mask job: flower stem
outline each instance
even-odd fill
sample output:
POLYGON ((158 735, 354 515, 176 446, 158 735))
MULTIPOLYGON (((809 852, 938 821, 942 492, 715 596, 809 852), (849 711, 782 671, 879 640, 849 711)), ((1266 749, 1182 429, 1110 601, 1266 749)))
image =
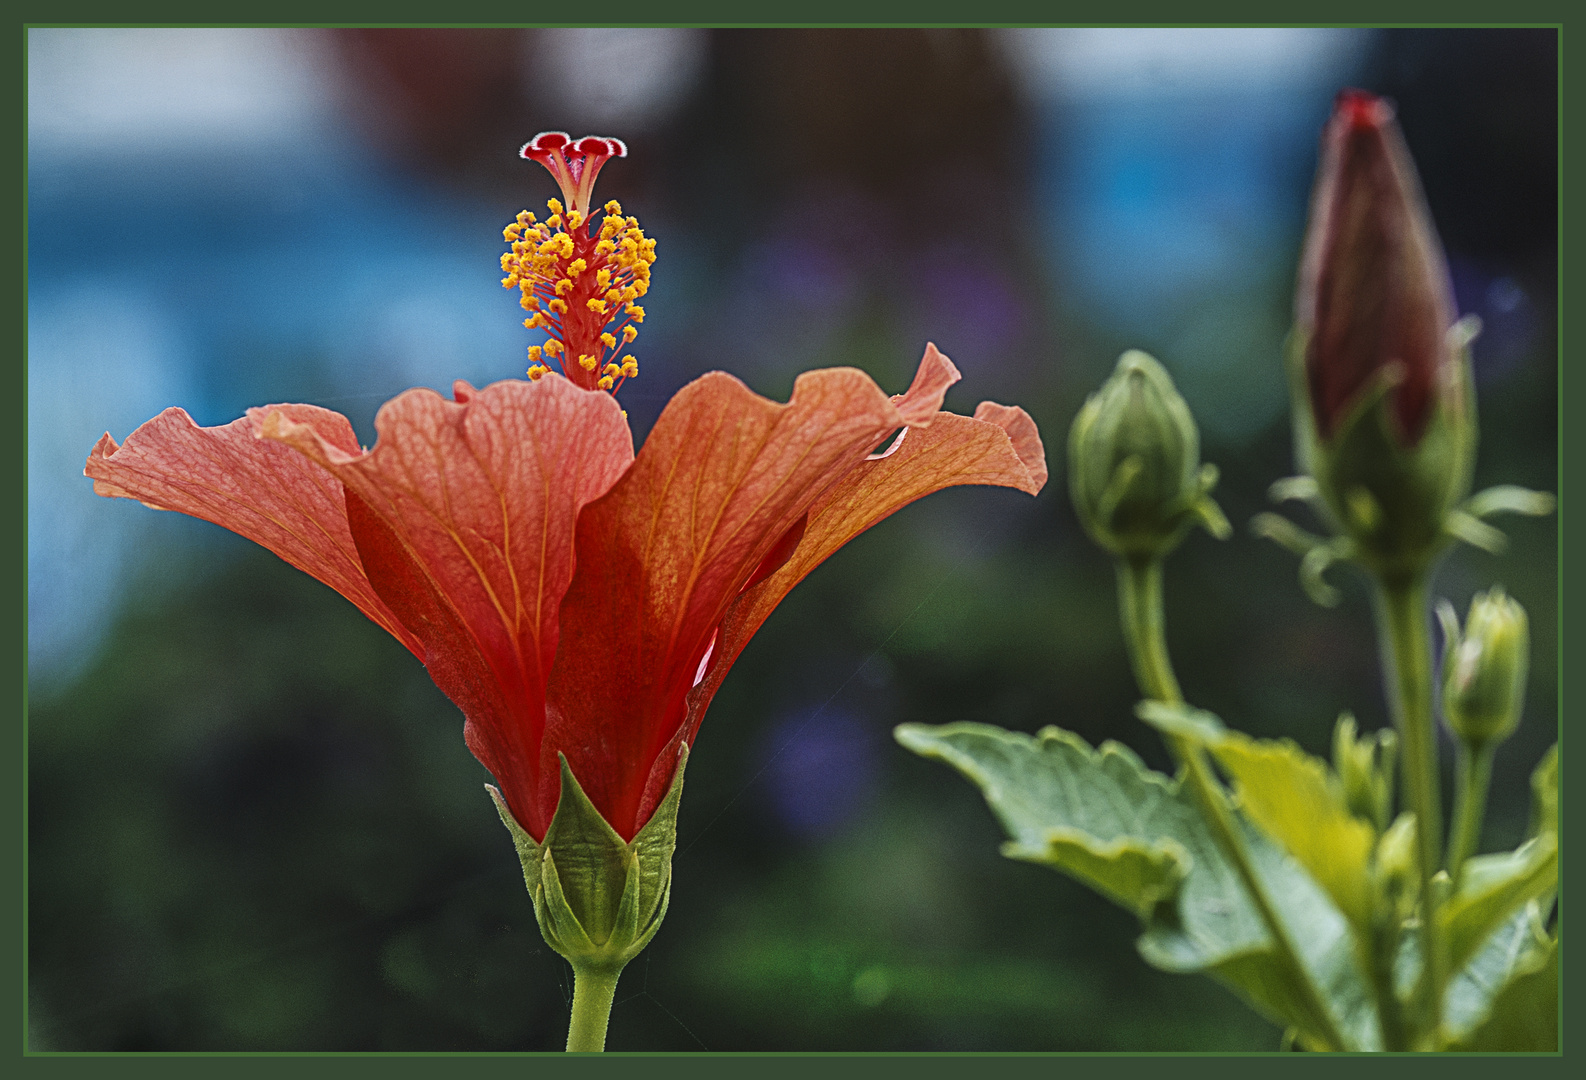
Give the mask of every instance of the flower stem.
POLYGON ((1398 955, 1402 931, 1395 918, 1379 919, 1372 927, 1370 947, 1363 959, 1370 973, 1378 1006, 1379 1022, 1384 1051, 1403 1052, 1412 1048, 1395 982, 1395 962, 1398 955))
POLYGON ((1478 846, 1490 781, 1494 747, 1490 744, 1472 748, 1462 743, 1457 755, 1458 768, 1453 829, 1447 856, 1447 865, 1453 888, 1458 889, 1463 864, 1475 851, 1478 846))
POLYGON ((603 1052, 610 1013, 620 972, 603 965, 584 965, 574 964, 574 991, 567 1045, 567 1052, 603 1052))
MULTIPOLYGON (((1303 963, 1293 941, 1254 870, 1242 833, 1202 748, 1181 737, 1169 735, 1167 740, 1171 750, 1185 769, 1185 778, 1224 852, 1233 865, 1274 942, 1280 962, 1288 967, 1306 1007, 1324 1028, 1316 1033, 1337 1051, 1348 1047, 1303 963)), ((1142 694, 1168 704, 1184 703, 1165 643, 1161 561, 1157 558, 1122 558, 1118 560, 1119 593, 1122 622, 1137 683, 1142 694)))
POLYGON ((1148 697, 1171 704, 1181 704, 1183 699, 1166 647, 1164 625, 1164 604, 1162 594, 1162 563, 1160 559, 1121 558, 1117 561, 1121 615, 1131 662, 1139 689, 1148 697))
POLYGON ((1425 572, 1398 578, 1379 578, 1375 594, 1383 665, 1391 711, 1402 745, 1401 761, 1405 800, 1416 821, 1422 918, 1421 923, 1422 974, 1418 990, 1422 1031, 1431 1040, 1440 1028, 1443 979, 1442 933, 1438 918, 1439 896, 1433 880, 1441 861, 1441 809, 1437 744, 1432 713, 1432 667, 1428 615, 1428 581, 1425 572))

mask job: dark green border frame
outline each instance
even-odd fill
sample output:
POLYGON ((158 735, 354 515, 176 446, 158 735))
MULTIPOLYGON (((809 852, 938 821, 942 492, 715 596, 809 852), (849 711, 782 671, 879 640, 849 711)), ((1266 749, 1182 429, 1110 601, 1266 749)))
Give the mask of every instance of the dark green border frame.
MULTIPOLYGON (((1559 350, 1563 358, 1567 333, 1563 313, 1579 307, 1580 291, 1567 272, 1574 226, 1563 209, 1573 122, 1564 17, 1571 8, 1560 2, 1529 2, 1500 6, 1468 0, 1444 0, 1438 3, 1338 3, 1289 7, 1226 0, 1189 7, 1157 0, 1072 4, 1018 0, 983 0, 969 8, 980 18, 965 21, 966 4, 916 0, 906 7, 855 0, 775 0, 750 7, 739 0, 684 0, 660 5, 631 0, 576 6, 560 3, 467 3, 448 7, 448 21, 434 20, 434 7, 409 3, 249 3, 226 7, 177 3, 132 7, 103 1, 27 6, 20 24, 20 62, 15 70, 21 108, 13 110, 20 215, 13 219, 17 250, 18 348, 12 361, 15 420, 6 430, 16 467, 5 474, 0 498, 21 509, 16 526, 2 534, 17 554, 4 599, 16 605, 5 635, 15 637, 21 687, 18 820, 10 835, 18 888, 8 894, 17 906, 16 1001, 21 1057, 28 1073, 75 1074, 100 1068, 93 1059, 115 1058, 117 1070, 136 1068, 176 1075, 210 1073, 221 1056, 231 1076, 272 1075, 283 1069, 380 1070, 382 1075, 434 1075, 427 1057, 467 1057, 472 1074, 523 1076, 522 1069, 566 1068, 633 1071, 623 1058, 641 1056, 663 1072, 737 1074, 751 1057, 758 1076, 805 1076, 808 1066, 789 1057, 821 1058, 823 1069, 906 1070, 910 1077, 961 1076, 959 1058, 992 1059, 997 1074, 1051 1077, 1051 1056, 1074 1057, 1062 1068, 1090 1072, 1104 1056, 1107 1074, 1155 1067, 1147 1057, 1181 1057, 1198 1072, 1219 1055, 1122 1055, 878 1055, 612 1055, 582 1063, 551 1054, 529 1066, 516 1055, 175 1054, 144 1057, 107 1054, 31 1054, 26 1049, 26 830, 27 826, 26 459, 27 410, 26 165, 27 28, 62 26, 387 26, 391 27, 598 26, 822 27, 1163 26, 1553 27, 1559 29, 1559 350), (1493 21, 1498 10, 1511 19, 1493 21)), ((1576 449, 1559 424, 1559 718, 1573 705, 1562 676, 1580 611, 1566 567, 1573 546, 1565 528, 1576 449)), ((1425 1058, 1383 1064, 1390 1069, 1490 1070, 1486 1064, 1466 1058, 1425 1058)), ((1574 415, 1581 395, 1567 379, 1561 358, 1558 377, 1560 415, 1574 415)), ((1555 1057, 1531 1058, 1527 1067, 1562 1072, 1563 1053, 1555 1057)), ((1560 1011, 1582 1000, 1565 970, 1560 1011)), ((1290 1055, 1284 1068, 1323 1066, 1311 1055, 1290 1055)), ((1561 864, 1560 911, 1568 877, 1566 857, 1561 864)), ((1571 816, 1568 796, 1561 791, 1562 814, 1571 816)), ((1561 1037, 1567 1047, 1570 1025, 1561 1023, 1561 1037)))

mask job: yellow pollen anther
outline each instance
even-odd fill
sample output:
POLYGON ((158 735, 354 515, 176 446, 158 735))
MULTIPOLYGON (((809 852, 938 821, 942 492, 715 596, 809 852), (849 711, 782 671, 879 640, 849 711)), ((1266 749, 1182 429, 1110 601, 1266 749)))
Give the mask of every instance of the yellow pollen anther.
POLYGON ((529 348, 528 378, 537 379, 554 370, 566 375, 578 385, 610 391, 639 370, 636 360, 624 350, 635 341, 646 312, 633 301, 647 294, 656 243, 645 236, 636 217, 623 216, 621 203, 612 199, 596 210, 588 203, 588 188, 579 188, 577 195, 563 182, 562 197, 546 201, 549 217, 542 221, 525 209, 501 233, 508 251, 500 260, 504 286, 518 289, 526 329, 541 331, 548 339, 529 348))

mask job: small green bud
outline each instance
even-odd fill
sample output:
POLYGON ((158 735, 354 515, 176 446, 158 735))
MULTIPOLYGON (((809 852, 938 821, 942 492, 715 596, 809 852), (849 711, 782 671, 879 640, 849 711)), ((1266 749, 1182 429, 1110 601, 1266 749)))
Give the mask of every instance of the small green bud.
POLYGON ((1340 715, 1335 727, 1333 756, 1335 769, 1340 779, 1348 809, 1353 814, 1370 822, 1379 833, 1387 828, 1392 801, 1393 779, 1397 747, 1397 734, 1389 728, 1358 739, 1356 723, 1352 715, 1345 713, 1340 715))
POLYGON ((495 787, 486 786, 518 852, 540 930, 547 943, 572 964, 576 972, 586 968, 616 973, 641 952, 657 931, 669 905, 671 861, 676 841, 676 818, 688 751, 685 744, 668 794, 633 840, 625 843, 590 801, 562 756, 559 806, 541 843, 520 826, 495 787))
POLYGON ((1478 594, 1472 601, 1462 634, 1450 604, 1438 605, 1445 632, 1443 668, 1443 713, 1450 731, 1476 750, 1501 741, 1512 733, 1519 723, 1526 686, 1529 650, 1527 615, 1522 606, 1497 587, 1486 593, 1478 594))
POLYGON ((1165 369, 1146 353, 1134 349, 1122 354, 1112 375, 1097 393, 1090 396, 1076 417, 1069 436, 1069 487, 1080 520, 1096 543, 1119 556, 1159 558, 1167 554, 1197 520, 1220 539, 1230 532, 1227 522, 1209 495, 1217 480, 1216 467, 1200 464, 1198 434, 1194 419, 1165 369))
POLYGON ((1404 812, 1379 836, 1374 859, 1374 880, 1379 899, 1377 904, 1379 911, 1391 912, 1394 921, 1405 919, 1413 912, 1419 889, 1416 822, 1413 814, 1404 812))

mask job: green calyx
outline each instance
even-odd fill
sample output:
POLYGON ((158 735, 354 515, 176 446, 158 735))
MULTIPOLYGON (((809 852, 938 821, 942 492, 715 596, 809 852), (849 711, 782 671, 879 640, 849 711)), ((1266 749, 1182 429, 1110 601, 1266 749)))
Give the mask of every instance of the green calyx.
POLYGON ((513 837, 541 932, 548 944, 571 963, 576 971, 607 971, 613 976, 643 950, 658 930, 668 906, 679 805, 687 756, 684 744, 669 791, 647 824, 627 843, 597 811, 574 776, 564 755, 561 759, 561 798, 543 842, 537 842, 518 824, 496 787, 486 785, 502 820, 513 837))
POLYGON ((1468 346, 1480 328, 1473 316, 1449 329, 1449 347, 1455 356, 1436 392, 1427 426, 1413 446, 1402 444, 1389 400, 1397 372, 1380 372, 1347 413, 1331 439, 1323 441, 1317 433, 1304 370, 1306 337, 1296 329, 1286 346, 1290 371, 1296 460, 1303 474, 1273 483, 1270 494, 1273 501, 1301 500, 1309 504, 1335 535, 1324 537, 1309 533, 1276 513, 1260 513, 1251 523, 1253 531, 1301 555, 1300 582, 1317 603, 1331 607, 1340 597, 1323 575, 1337 561, 1355 561, 1382 582, 1401 586, 1426 574, 1450 544, 1460 540, 1496 554, 1504 550, 1506 537, 1484 519, 1502 512, 1538 516, 1551 513, 1556 501, 1548 494, 1504 484, 1469 496, 1478 434, 1468 346))
POLYGON ((1297 460, 1315 481, 1319 505, 1335 529, 1352 543, 1348 555, 1382 577, 1407 579, 1426 570, 1454 538, 1449 521, 1469 492, 1476 451, 1477 427, 1468 347, 1480 324, 1466 319, 1449 330, 1453 358, 1446 370, 1447 380, 1435 389, 1431 415, 1418 441, 1404 445, 1392 413, 1391 393, 1397 372, 1385 368, 1361 394, 1328 441, 1320 438, 1316 430, 1303 368, 1305 337, 1297 331, 1290 341, 1297 460))
POLYGON ((1125 351, 1107 382, 1086 401, 1071 427, 1069 445, 1069 487, 1080 520, 1097 544, 1120 556, 1161 558, 1174 548, 1197 522, 1221 539, 1230 533, 1227 521, 1209 494, 1217 482, 1217 467, 1200 463, 1198 433, 1193 417, 1165 369, 1144 351, 1125 351))

